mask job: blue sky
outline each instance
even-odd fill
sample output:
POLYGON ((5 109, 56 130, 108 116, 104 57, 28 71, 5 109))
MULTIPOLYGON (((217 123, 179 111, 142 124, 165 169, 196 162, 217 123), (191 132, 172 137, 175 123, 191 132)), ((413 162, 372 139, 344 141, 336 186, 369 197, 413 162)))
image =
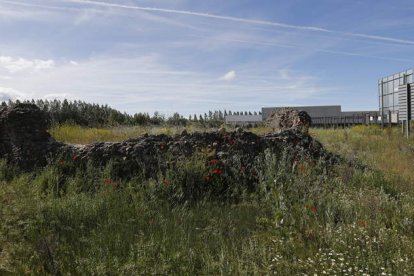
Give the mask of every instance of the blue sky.
POLYGON ((378 109, 377 81, 380 77, 414 67, 414 2, 410 0, 385 1, 381 0, 226 0, 95 0, 0 0, 0 99, 63 98, 106 104, 130 113, 158 111, 167 115, 177 111, 186 115, 217 109, 258 111, 262 106, 305 105, 326 105, 341 104, 344 110, 374 110, 378 109))

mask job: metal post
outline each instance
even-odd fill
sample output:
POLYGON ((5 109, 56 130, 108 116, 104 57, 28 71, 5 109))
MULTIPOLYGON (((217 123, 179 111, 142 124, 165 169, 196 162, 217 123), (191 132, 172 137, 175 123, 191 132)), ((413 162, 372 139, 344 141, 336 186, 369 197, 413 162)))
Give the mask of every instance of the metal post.
POLYGON ((384 102, 383 95, 384 93, 383 88, 384 90, 383 80, 381 80, 381 94, 380 92, 381 100, 381 127, 383 130, 384 126, 384 102))
POLYGON ((412 109, 411 104, 411 87, 408 83, 406 86, 407 96, 407 117, 408 125, 410 124, 411 118, 412 117, 411 110, 412 109))
POLYGON ((391 120, 391 112, 389 109, 388 114, 388 126, 390 129, 392 125, 391 120))
POLYGON ((408 139, 410 135, 410 121, 408 120, 406 120, 406 138, 408 139))

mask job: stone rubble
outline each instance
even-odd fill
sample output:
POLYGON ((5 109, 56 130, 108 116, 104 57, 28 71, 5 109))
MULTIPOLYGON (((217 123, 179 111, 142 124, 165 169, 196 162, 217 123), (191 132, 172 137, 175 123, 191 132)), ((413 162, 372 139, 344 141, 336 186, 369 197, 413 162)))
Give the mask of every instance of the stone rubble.
POLYGON ((307 134, 312 123, 311 117, 309 115, 306 111, 302 111, 291 108, 284 108, 274 112, 267 118, 266 123, 269 127, 273 128, 274 131, 295 130, 307 134))
POLYGON ((39 110, 37 106, 30 104, 19 104, 13 107, 4 107, 0 109, 0 158, 5 158, 12 163, 17 165, 24 170, 32 170, 36 166, 45 166, 47 163, 47 158, 57 152, 64 145, 55 141, 47 131, 47 118, 45 114, 39 110))
MULTIPOLYGON (((45 166, 49 162, 63 155, 71 156, 72 160, 81 164, 91 162, 96 166, 103 166, 112 160, 116 160, 120 175, 127 177, 139 173, 143 174, 147 177, 152 177, 170 161, 176 161, 190 156, 198 152, 206 152, 214 158, 227 159, 237 156, 246 164, 252 164, 256 158, 267 149, 279 153, 288 148, 291 154, 295 154, 315 160, 329 157, 320 143, 315 140, 301 129, 290 129, 275 133, 263 135, 258 135, 238 129, 234 132, 228 132, 223 128, 216 132, 194 133, 183 132, 179 135, 174 136, 160 135, 146 135, 121 142, 102 142, 81 146, 70 145, 57 142, 47 133, 46 116, 36 106, 28 104, 21 104, 13 107, 7 107, 0 110, 0 158, 5 158, 11 163, 16 165, 24 170, 33 170, 37 167, 45 166)), ((295 121, 294 126, 299 125, 295 121)))

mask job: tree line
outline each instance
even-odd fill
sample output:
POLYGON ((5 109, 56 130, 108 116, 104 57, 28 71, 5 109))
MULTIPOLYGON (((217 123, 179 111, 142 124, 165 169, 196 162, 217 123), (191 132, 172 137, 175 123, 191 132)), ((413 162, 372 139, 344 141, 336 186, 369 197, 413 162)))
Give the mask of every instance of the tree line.
POLYGON ((124 125, 131 126, 137 125, 141 126, 150 125, 161 125, 184 126, 191 124, 197 124, 209 127, 218 127, 222 125, 227 115, 259 115, 262 113, 242 111, 234 112, 225 110, 223 111, 209 111, 208 113, 191 115, 187 118, 176 112, 171 116, 168 117, 155 111, 153 115, 141 112, 131 115, 125 112, 121 112, 106 105, 93 104, 80 101, 56 100, 45 100, 39 99, 28 101, 10 101, 1 103, 2 106, 12 106, 19 103, 31 103, 36 105, 48 114, 50 124, 54 125, 61 124, 73 124, 90 127, 108 127, 124 125))

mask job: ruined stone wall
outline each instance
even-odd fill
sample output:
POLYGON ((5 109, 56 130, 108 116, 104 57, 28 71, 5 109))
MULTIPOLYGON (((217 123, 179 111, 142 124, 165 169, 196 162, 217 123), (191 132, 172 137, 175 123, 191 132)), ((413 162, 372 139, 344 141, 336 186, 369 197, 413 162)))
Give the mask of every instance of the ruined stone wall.
POLYGON ((285 108, 274 112, 267 118, 266 123, 271 128, 275 131, 294 130, 307 134, 311 125, 312 121, 310 116, 306 111, 302 111, 290 108, 285 108))
POLYGON ((0 157, 8 159, 12 163, 17 165, 24 170, 30 170, 37 166, 42 166, 46 165, 48 156, 58 151, 64 145, 56 142, 47 131, 47 125, 46 116, 37 106, 30 104, 19 104, 13 107, 5 107, 0 110, 0 157))
POLYGON ((236 156, 243 164, 251 164, 259 154, 268 149, 274 152, 280 152, 286 149, 290 150, 291 154, 305 156, 314 159, 323 158, 326 154, 321 145, 305 132, 294 129, 285 130, 281 132, 264 135, 258 135, 240 130, 233 132, 227 132, 223 129, 216 132, 188 134, 185 130, 181 135, 171 136, 162 135, 152 136, 146 135, 117 143, 95 143, 83 146, 77 146, 58 143, 47 133, 45 115, 35 105, 23 104, 13 107, 7 107, 0 110, 0 158, 6 158, 11 163, 16 165, 25 170, 32 170, 36 167, 45 165, 50 161, 63 155, 69 156, 79 164, 84 164, 91 162, 97 166, 103 166, 112 160, 116 160, 120 175, 127 177, 142 172, 146 177, 150 177, 164 166, 168 166, 168 162, 173 162, 190 156, 196 153, 205 151, 224 162, 231 162, 236 156))

